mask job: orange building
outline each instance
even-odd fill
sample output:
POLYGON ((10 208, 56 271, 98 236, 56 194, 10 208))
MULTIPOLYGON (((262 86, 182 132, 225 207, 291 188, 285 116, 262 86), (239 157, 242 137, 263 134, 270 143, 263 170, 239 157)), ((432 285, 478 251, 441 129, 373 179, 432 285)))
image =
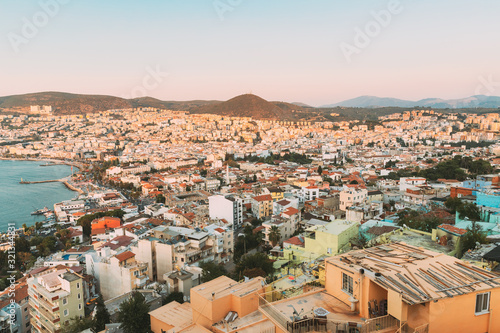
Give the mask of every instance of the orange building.
POLYGON ((93 221, 92 222, 92 230, 101 229, 117 228, 121 226, 121 219, 116 217, 110 217, 106 216, 100 218, 93 221))
POLYGON ((152 332, 183 332, 250 333, 303 333, 307 332, 360 333, 380 332, 391 333, 451 333, 460 332, 469 333, 500 332, 500 315, 496 315, 500 305, 500 276, 473 266, 453 257, 400 243, 393 243, 351 252, 326 259, 324 267, 325 277, 325 288, 309 283, 295 285, 287 290, 275 289, 275 285, 264 286, 262 277, 238 283, 224 276, 191 289, 191 305, 171 303, 150 313, 152 332))
POLYGON ((469 188, 459 187, 451 187, 450 190, 450 196, 453 198, 472 195, 473 194, 473 190, 469 188))
POLYGON ((393 243, 364 250, 354 251, 327 259, 325 263, 326 276, 325 291, 349 306, 362 317, 367 318, 386 316, 404 326, 406 332, 427 332, 431 333, 452 332, 482 333, 487 332, 500 332, 500 315, 496 315, 498 304, 500 307, 500 276, 468 264, 453 257, 400 243, 393 243))

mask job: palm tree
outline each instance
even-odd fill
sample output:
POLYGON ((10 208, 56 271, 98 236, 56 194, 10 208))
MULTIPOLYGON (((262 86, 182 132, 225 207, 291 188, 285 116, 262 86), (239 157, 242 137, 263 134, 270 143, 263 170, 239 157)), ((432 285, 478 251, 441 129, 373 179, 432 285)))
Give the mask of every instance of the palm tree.
POLYGON ((269 236, 269 240, 274 248, 281 238, 281 236, 280 232, 277 226, 272 226, 270 230, 269 236))

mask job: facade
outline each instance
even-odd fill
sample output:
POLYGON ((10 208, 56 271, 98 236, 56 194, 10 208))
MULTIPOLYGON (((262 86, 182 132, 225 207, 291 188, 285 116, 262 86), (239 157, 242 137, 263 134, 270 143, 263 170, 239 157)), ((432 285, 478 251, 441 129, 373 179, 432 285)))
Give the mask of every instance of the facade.
POLYGON ((405 192, 409 188, 424 185, 428 184, 426 178, 416 177, 402 177, 400 178, 399 191, 401 192, 405 192))
POLYGON ((211 219, 222 219, 226 220, 230 224, 232 224, 234 228, 238 228, 242 224, 243 220, 243 201, 239 198, 233 195, 215 195, 209 197, 209 215, 211 219))
POLYGON ((349 207, 355 204, 360 203, 364 203, 368 195, 368 191, 364 188, 345 187, 340 193, 340 200, 339 209, 345 211, 349 207))
POLYGON ((273 211, 273 200, 271 195, 269 194, 264 194, 266 195, 261 195, 253 197, 251 201, 252 211, 253 215, 257 218, 260 219, 264 219, 264 218, 272 215, 273 211))
POLYGON ((133 252, 127 251, 112 255, 109 247, 105 247, 98 251, 86 254, 86 267, 87 273, 92 275, 97 279, 103 299, 106 300, 125 294, 135 289, 144 287, 149 280, 149 271, 148 264, 137 261, 133 252))
POLYGON ((495 314, 496 305, 500 302, 500 285, 493 281, 500 278, 492 273, 470 265, 455 258, 420 248, 413 247, 403 243, 395 243, 370 248, 369 252, 365 250, 353 251, 343 255, 326 259, 326 291, 347 305, 353 307, 360 316, 368 318, 374 316, 388 316, 395 319, 410 332, 423 331, 431 333, 446 332, 500 332, 500 320, 495 314), (374 255, 385 268, 375 267, 374 255), (378 302, 377 312, 374 306, 378 302), (470 288, 472 283, 475 288, 470 288))
POLYGON ((27 280, 28 287, 31 322, 33 332, 60 332, 62 326, 69 322, 72 317, 85 317, 84 306, 85 302, 84 298, 83 283, 83 277, 66 268, 62 269, 56 267, 51 269, 46 270, 34 275, 27 280))
POLYGON ((29 308, 28 286, 24 278, 23 281, 15 284, 14 288, 9 287, 4 292, 0 293, 0 333, 26 333, 31 331, 30 315, 29 308))
POLYGON ((359 230, 359 223, 343 220, 336 220, 322 226, 321 225, 308 228, 306 231, 305 240, 305 250, 308 252, 320 254, 333 255, 339 253, 342 248, 348 245, 349 241, 355 238, 357 239, 359 230))

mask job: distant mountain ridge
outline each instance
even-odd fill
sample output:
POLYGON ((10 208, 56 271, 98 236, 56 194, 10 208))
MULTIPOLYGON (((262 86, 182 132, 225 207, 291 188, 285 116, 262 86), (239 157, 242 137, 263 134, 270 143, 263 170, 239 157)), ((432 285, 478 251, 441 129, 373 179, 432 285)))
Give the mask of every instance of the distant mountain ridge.
POLYGON ((155 108, 182 111, 198 114, 205 113, 236 117, 251 117, 257 119, 284 120, 306 120, 310 115, 308 111, 314 109, 284 102, 270 102, 251 94, 246 94, 235 97, 227 101, 204 100, 182 101, 163 101, 150 97, 144 97, 129 99, 104 95, 88 95, 57 92, 43 92, 0 97, 0 111, 7 110, 12 112, 29 113, 30 105, 51 105, 56 114, 82 114, 93 113, 113 109, 121 109, 143 107, 151 107, 155 108))
POLYGON ((452 99, 446 100, 438 98, 429 98, 416 101, 411 101, 392 98, 382 98, 374 96, 363 96, 343 101, 339 103, 321 106, 320 108, 343 107, 356 107, 367 108, 390 107, 410 107, 408 108, 419 107, 446 108, 454 109, 463 108, 496 108, 500 107, 500 97, 496 96, 475 95, 467 98, 459 99, 452 99))

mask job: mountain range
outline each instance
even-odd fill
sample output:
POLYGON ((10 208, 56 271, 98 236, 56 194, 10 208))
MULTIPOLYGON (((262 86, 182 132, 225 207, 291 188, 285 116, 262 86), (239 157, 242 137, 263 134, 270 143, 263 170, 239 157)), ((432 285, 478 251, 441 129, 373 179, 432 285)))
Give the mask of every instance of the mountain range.
POLYGON ((416 107, 430 107, 448 112, 454 109, 461 109, 461 112, 497 112, 500 105, 500 97, 478 95, 463 99, 447 100, 433 98, 420 100, 416 102, 391 98, 382 98, 370 96, 363 96, 342 102, 317 108, 298 102, 290 103, 279 101, 268 101, 252 94, 246 94, 235 97, 227 101, 207 100, 177 101, 164 101, 150 97, 145 97, 130 99, 104 95, 88 95, 57 92, 42 92, 0 97, 0 113, 30 113, 30 105, 51 105, 55 114, 80 114, 93 113, 113 109, 148 107, 178 111, 187 111, 194 114, 215 114, 236 117, 251 117, 255 119, 264 119, 290 121, 318 121, 348 119, 377 119, 378 116, 407 110, 416 107), (331 116, 336 113, 341 116, 331 116))
POLYGON ((413 101, 391 98, 383 98, 372 96, 361 96, 356 98, 343 101, 339 103, 321 106, 321 108, 342 107, 360 107, 367 108, 390 107, 427 107, 444 109, 473 108, 496 108, 500 107, 500 97, 496 96, 475 95, 467 98, 446 100, 438 98, 428 98, 417 101, 413 101))

